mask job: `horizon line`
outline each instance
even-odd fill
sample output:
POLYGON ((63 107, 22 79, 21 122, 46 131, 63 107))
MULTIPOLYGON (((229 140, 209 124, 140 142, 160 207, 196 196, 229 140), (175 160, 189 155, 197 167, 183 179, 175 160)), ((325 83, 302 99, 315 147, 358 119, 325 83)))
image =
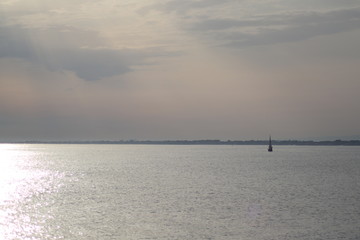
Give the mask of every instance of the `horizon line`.
MULTIPOLYGON (((197 140, 35 140, 1 141, 0 139, 0 144, 145 144, 162 145, 160 144, 169 145, 264 145, 268 144, 268 140, 229 140, 207 139, 201 139, 197 140)), ((293 139, 283 140, 276 140, 272 139, 272 143, 275 145, 351 145, 360 146, 360 139, 346 140, 337 139, 335 140, 297 140, 293 139)))

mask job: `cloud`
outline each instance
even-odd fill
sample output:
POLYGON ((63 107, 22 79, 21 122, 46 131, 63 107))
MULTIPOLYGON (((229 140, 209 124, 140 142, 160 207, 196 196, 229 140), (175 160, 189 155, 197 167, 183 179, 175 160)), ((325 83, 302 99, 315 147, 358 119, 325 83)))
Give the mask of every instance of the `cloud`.
POLYGON ((148 10, 159 11, 164 14, 172 15, 172 20, 178 28, 184 30, 190 36, 195 37, 200 39, 202 43, 213 47, 217 46, 233 48, 245 48, 253 46, 266 45, 272 45, 280 43, 296 42, 305 40, 320 36, 335 34, 360 29, 360 8, 359 4, 352 0, 344 1, 340 3, 337 1, 328 1, 326 5, 323 0, 315 0, 304 4, 297 1, 269 0, 250 1, 246 0, 231 1, 209 0, 188 1, 184 0, 170 0, 163 3, 154 4, 147 7, 148 10), (313 10, 308 6, 314 6, 313 10))
POLYGON ((17 26, 12 27, 0 26, 0 58, 10 57, 21 58, 29 58, 32 56, 31 45, 30 47, 30 42, 23 30, 17 26))
POLYGON ((72 71, 79 77, 86 80, 92 81, 123 74, 133 71, 137 67, 150 64, 154 64, 154 58, 171 56, 178 53, 165 51, 158 48, 124 48, 98 47, 102 44, 101 39, 95 32, 87 31, 83 31, 71 28, 53 27, 53 29, 42 30, 36 29, 27 29, 18 25, 11 26, 0 26, 0 58, 18 58, 47 67, 53 71, 72 71), (94 40, 85 40, 89 38, 94 40))
POLYGON ((274 44, 279 43, 300 41, 319 36, 360 29, 360 8, 346 9, 324 12, 297 12, 280 14, 253 16, 246 19, 224 18, 210 18, 203 20, 199 20, 187 28, 200 36, 204 35, 218 41, 222 41, 218 44, 221 45, 236 48, 242 48, 250 46, 274 44))
POLYGON ((185 13, 191 10, 196 9, 200 9, 217 6, 218 5, 222 5, 227 2, 229 1, 225 0, 200 0, 196 1, 188 0, 173 0, 163 4, 163 9, 167 11, 181 13, 185 13))
POLYGON ((316 135, 345 135, 358 130, 359 114, 359 59, 358 40, 360 35, 359 12, 355 0, 336 1, 332 0, 163 0, 115 2, 111 0, 98 1, 76 0, 53 1, 44 0, 8 1, 11 5, 0 4, 0 119, 1 139, 114 139, 213 138, 230 139, 262 137, 270 131, 280 136, 293 138, 316 135))
POLYGON ((244 48, 252 46, 265 45, 271 45, 281 43, 301 41, 319 36, 329 35, 353 30, 360 29, 360 9, 359 4, 352 0, 344 1, 340 3, 337 1, 330 1, 318 0, 312 1, 305 4, 294 1, 272 0, 253 1, 241 0, 237 1, 201 0, 195 1, 171 0, 164 3, 152 5, 150 9, 160 11, 165 14, 169 14, 176 13, 177 21, 175 20, 178 27, 186 30, 191 36, 195 36, 201 39, 205 43, 215 46, 224 46, 234 48, 244 48), (308 10, 310 6, 314 6, 314 10, 308 10))
POLYGON ((190 0, 171 0, 164 3, 159 3, 148 6, 141 9, 146 12, 151 10, 155 10, 164 12, 169 13, 173 13, 173 12, 178 14, 183 15, 187 14, 189 11, 197 9, 202 9, 216 6, 221 5, 230 1, 231 0, 196 0, 198 1, 190 0))
POLYGON ((155 57, 170 55, 158 50, 152 49, 113 49, 101 48, 97 49, 82 48, 78 49, 74 49, 70 51, 66 51, 58 54, 59 66, 67 70, 73 71, 80 77, 87 80, 98 80, 102 78, 120 75, 133 71, 135 66, 136 67, 153 63, 149 60, 155 57))

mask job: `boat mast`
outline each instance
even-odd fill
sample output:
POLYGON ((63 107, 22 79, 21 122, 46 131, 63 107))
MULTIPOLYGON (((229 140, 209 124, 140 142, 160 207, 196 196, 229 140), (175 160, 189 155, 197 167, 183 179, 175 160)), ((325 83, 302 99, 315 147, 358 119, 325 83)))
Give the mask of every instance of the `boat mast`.
POLYGON ((273 151, 271 137, 271 135, 269 135, 269 142, 268 151, 271 152, 273 151))

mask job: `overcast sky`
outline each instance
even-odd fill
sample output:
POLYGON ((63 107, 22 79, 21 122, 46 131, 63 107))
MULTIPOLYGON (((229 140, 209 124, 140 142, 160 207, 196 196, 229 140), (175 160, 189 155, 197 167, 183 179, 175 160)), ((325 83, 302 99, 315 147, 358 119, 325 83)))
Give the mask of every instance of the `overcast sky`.
POLYGON ((270 133, 276 139, 303 139, 328 137, 360 136, 360 1, 356 0, 142 0, 90 0, 1 0, 0 5, 0 141, 29 140, 113 140, 218 139, 227 140, 266 139, 270 133))

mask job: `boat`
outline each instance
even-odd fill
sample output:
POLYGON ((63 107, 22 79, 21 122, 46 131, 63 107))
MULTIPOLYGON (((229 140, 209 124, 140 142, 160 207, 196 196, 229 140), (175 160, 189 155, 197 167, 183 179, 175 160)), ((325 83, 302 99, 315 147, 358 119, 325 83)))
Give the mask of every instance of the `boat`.
POLYGON ((271 138, 271 136, 269 136, 269 141, 268 152, 272 152, 273 150, 271 138))

